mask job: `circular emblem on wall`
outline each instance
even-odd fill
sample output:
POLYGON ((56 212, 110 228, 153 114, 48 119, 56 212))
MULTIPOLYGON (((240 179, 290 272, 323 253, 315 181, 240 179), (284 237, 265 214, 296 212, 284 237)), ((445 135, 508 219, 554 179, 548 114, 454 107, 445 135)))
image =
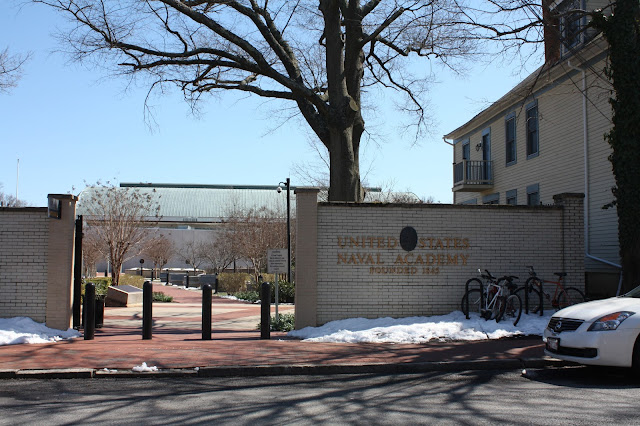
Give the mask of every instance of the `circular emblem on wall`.
POLYGON ((408 252, 413 250, 417 247, 418 238, 416 230, 412 227, 406 227, 401 230, 400 236, 400 244, 403 249, 408 252))

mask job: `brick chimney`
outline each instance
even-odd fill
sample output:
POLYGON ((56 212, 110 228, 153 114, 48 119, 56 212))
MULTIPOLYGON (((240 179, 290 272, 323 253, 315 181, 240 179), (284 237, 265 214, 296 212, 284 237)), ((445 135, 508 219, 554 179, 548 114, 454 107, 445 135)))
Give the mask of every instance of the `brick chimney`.
POLYGON ((542 0, 543 20, 544 30, 543 37, 544 35, 545 57, 545 64, 549 64, 557 62, 560 58, 560 49, 561 45, 559 27, 559 21, 550 10, 550 5, 552 4, 552 0, 542 0))

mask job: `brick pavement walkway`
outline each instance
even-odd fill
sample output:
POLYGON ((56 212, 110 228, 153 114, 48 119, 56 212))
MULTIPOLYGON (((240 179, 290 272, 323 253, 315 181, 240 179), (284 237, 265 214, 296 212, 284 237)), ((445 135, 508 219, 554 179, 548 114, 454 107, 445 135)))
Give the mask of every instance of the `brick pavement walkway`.
POLYGON ((213 340, 201 341, 199 309, 201 292, 160 285, 156 289, 174 297, 175 303, 164 304, 154 303, 154 327, 152 340, 142 340, 140 308, 107 308, 105 312, 105 326, 97 331, 94 340, 77 339, 52 343, 12 345, 0 347, 0 369, 45 369, 58 368, 129 369, 144 362, 162 369, 206 367, 283 365, 290 366, 317 365, 406 364, 437 362, 535 359, 543 357, 543 346, 540 337, 472 342, 433 342, 421 344, 341 343, 327 343, 307 342, 287 338, 284 333, 271 333, 271 340, 261 340, 254 319, 259 318, 259 305, 213 297, 213 340))

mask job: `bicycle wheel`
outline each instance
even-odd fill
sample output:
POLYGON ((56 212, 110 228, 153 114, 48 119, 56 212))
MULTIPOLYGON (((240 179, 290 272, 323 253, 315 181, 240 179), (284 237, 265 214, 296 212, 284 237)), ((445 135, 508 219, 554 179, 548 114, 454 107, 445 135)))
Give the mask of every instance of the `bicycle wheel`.
POLYGON ((479 289, 470 289, 463 297, 461 303, 461 311, 466 315, 469 313, 475 313, 480 314, 482 305, 482 297, 481 293, 479 289), (468 306, 467 303, 467 295, 468 297, 468 306))
MULTIPOLYGON (((530 288, 528 295, 528 311, 531 313, 538 313, 540 309, 540 292, 535 288, 530 288)), ((525 287, 520 287, 513 293, 520 297, 523 307, 526 311, 525 300, 526 302, 525 295, 525 287)))
POLYGON ((511 323, 515 326, 519 321, 521 317, 522 311, 522 303, 519 296, 514 294, 508 296, 502 301, 500 309, 500 313, 496 319, 496 323, 503 319, 511 323))
POLYGON ((572 287, 569 287, 562 290, 558 295, 557 304, 558 302, 558 309, 562 309, 569 306, 586 301, 585 297, 582 291, 572 287))

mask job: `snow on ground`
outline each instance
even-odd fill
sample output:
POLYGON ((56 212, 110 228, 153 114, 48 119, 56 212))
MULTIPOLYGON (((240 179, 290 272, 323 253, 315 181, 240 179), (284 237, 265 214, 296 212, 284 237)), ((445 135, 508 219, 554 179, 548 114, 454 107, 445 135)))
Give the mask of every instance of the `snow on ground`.
POLYGON ((0 318, 0 346, 5 345, 28 343, 47 343, 82 336, 78 331, 71 329, 65 331, 52 329, 47 327, 42 323, 37 323, 30 318, 22 317, 17 317, 13 318, 0 318))
POLYGON ((497 323, 493 320, 486 320, 473 313, 468 321, 462 312, 457 311, 447 315, 427 317, 389 318, 368 319, 358 318, 335 321, 330 322, 320 327, 309 327, 289 332, 288 336, 316 342, 338 342, 355 343, 359 342, 386 343, 422 343, 434 340, 447 341, 463 341, 497 339, 504 337, 531 335, 541 335, 551 316, 527 315, 523 314, 517 326, 504 321, 497 323))
MULTIPOLYGON (((549 320, 550 314, 543 317, 531 314, 523 315, 517 326, 504 321, 497 323, 493 320, 486 321, 476 314, 467 320, 462 312, 458 311, 447 315, 430 317, 388 318, 371 319, 357 318, 330 322, 321 327, 309 327, 287 333, 290 336, 308 341, 327 342, 346 342, 423 343, 433 340, 454 341, 498 339, 504 337, 531 335, 541 335, 549 320)), ((80 333, 72 329, 65 331, 51 329, 28 318, 19 317, 8 319, 0 319, 0 346, 5 345, 27 343, 44 343, 80 337, 80 333)))
POLYGON ((155 366, 149 366, 144 362, 139 366, 134 366, 131 371, 140 372, 151 372, 158 371, 158 368, 155 366))

